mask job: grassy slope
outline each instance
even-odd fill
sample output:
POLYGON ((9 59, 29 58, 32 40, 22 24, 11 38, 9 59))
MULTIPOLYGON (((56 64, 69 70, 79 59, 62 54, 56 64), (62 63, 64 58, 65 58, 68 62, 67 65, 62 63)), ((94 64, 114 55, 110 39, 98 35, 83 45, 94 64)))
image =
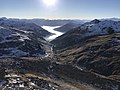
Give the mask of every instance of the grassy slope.
POLYGON ((107 35, 103 36, 99 36, 88 39, 85 41, 79 44, 75 44, 72 48, 68 48, 64 50, 58 50, 56 54, 57 61, 63 63, 70 63, 68 64, 76 65, 84 69, 101 74, 107 76, 111 76, 111 78, 113 78, 117 80, 120 80, 119 76, 120 74, 120 33, 116 33, 116 34, 107 35))

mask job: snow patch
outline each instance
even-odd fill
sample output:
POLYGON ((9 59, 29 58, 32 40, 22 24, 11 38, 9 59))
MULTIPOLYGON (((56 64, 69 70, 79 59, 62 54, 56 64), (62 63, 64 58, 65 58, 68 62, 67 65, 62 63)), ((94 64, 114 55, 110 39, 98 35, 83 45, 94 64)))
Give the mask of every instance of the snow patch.
POLYGON ((27 35, 23 35, 18 33, 14 34, 12 34, 11 37, 14 36, 20 36, 20 39, 18 40, 22 41, 27 40, 31 40, 27 35))

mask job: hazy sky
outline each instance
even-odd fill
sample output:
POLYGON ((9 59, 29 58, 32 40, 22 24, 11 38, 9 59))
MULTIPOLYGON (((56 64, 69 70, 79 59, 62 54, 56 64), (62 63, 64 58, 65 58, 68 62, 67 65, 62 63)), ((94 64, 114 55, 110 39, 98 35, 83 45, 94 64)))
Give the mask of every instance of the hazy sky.
MULTIPOLYGON (((56 0, 56 3, 53 5, 48 5, 44 3, 43 4, 43 0, 0 0, 0 17, 20 18, 38 18, 55 19, 69 19, 67 18, 76 19, 86 19, 103 18, 109 18, 113 17, 120 18, 120 0, 56 0)), ((49 4, 51 0, 48 0, 49 4)))

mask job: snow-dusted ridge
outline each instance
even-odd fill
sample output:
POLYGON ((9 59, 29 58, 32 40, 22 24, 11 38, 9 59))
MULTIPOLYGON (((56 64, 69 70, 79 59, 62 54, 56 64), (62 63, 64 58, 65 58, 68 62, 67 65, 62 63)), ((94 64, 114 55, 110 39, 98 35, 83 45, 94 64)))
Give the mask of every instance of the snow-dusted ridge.
POLYGON ((78 27, 71 30, 59 37, 52 41, 50 42, 56 45, 55 46, 55 47, 61 49, 69 47, 81 42, 89 38, 96 36, 103 35, 107 35, 120 32, 120 22, 118 21, 107 20, 101 21, 96 19, 90 22, 88 22, 83 24, 78 27))
POLYGON ((36 33, 35 33, 31 31, 20 30, 15 28, 8 27, 8 28, 0 26, 0 58, 9 58, 14 57, 29 56, 44 56, 42 55, 46 56, 47 55, 46 53, 47 49, 46 51, 47 44, 46 43, 48 42, 44 41, 45 40, 41 37, 37 37, 36 33))
POLYGON ((99 35, 109 34, 113 32, 120 32, 120 22, 110 20, 100 21, 96 19, 90 22, 88 22, 80 26, 79 29, 82 31, 80 32, 85 31, 87 31, 83 34, 86 36, 99 35))
POLYGON ((43 38, 48 36, 51 35, 51 33, 47 31, 40 26, 35 24, 35 23, 25 21, 25 20, 18 19, 14 19, 0 18, 0 58, 7 57, 13 57, 30 56, 47 56, 47 54, 45 53, 49 52, 50 48, 49 50, 49 43, 43 38))
POLYGON ((47 36, 51 34, 51 33, 47 31, 40 26, 37 25, 33 23, 25 22, 24 20, 14 19, 9 19, 5 18, 7 19, 1 19, 0 17, 0 26, 8 28, 12 28, 18 30, 16 29, 23 30, 25 31, 23 32, 29 31, 30 32, 31 31, 38 34, 42 36, 47 36))

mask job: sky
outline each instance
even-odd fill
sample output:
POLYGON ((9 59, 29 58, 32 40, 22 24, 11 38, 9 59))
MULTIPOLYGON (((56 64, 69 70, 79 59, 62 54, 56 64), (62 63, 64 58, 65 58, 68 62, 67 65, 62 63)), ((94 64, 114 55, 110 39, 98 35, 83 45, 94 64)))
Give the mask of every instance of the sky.
POLYGON ((0 17, 17 18, 36 18, 53 19, 93 19, 98 18, 96 19, 105 18, 120 18, 120 0, 56 0, 56 3, 55 3, 51 5, 47 5, 52 2, 50 1, 52 0, 48 0, 46 1, 48 2, 44 3, 45 0, 0 0, 0 17))

